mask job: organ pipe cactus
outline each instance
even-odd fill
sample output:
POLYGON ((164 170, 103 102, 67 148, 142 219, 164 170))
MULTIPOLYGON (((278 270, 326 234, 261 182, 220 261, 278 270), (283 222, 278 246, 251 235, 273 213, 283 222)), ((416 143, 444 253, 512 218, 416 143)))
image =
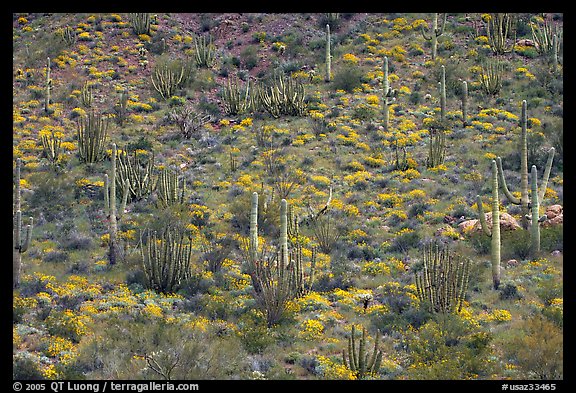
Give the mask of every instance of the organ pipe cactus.
POLYGON ((150 13, 130 13, 129 18, 130 18, 130 22, 134 32, 138 35, 145 34, 150 35, 151 17, 150 13))
POLYGON ((180 184, 177 174, 164 167, 160 172, 157 180, 156 187, 158 194, 158 201, 160 206, 164 208, 179 203, 183 203, 186 190, 186 183, 184 178, 180 184))
POLYGON ((429 35, 427 35, 423 25, 421 25, 421 29, 422 35, 426 40, 431 41, 432 51, 432 60, 435 60, 437 55, 437 47, 438 39, 444 32, 446 24, 447 15, 448 14, 444 13, 443 18, 439 26, 438 22, 438 18, 439 14, 438 13, 434 13, 432 21, 432 29, 429 35))
POLYGON ((142 157, 146 154, 136 151, 131 154, 124 151, 118 155, 117 182, 123 192, 123 187, 127 184, 129 191, 129 200, 140 200, 151 193, 155 185, 155 179, 153 175, 154 165, 154 154, 152 151, 146 159, 142 157))
POLYGON ((236 79, 233 83, 229 78, 223 90, 223 99, 225 111, 228 115, 238 115, 246 112, 250 107, 251 100, 250 99, 250 82, 248 81, 244 90, 236 79))
POLYGON ((61 145, 62 141, 60 137, 53 131, 49 134, 41 134, 41 141, 43 148, 44 153, 52 165, 56 165, 59 159, 61 152, 61 145))
POLYGON ((75 31, 72 27, 68 26, 67 26, 62 29, 61 29, 59 33, 61 38, 67 44, 65 45, 71 46, 75 44, 77 40, 77 36, 75 31))
POLYGON ((450 252, 446 244, 442 249, 437 242, 425 246, 423 256, 423 270, 419 273, 415 273, 415 280, 418 298, 423 302, 429 305, 431 312, 447 313, 456 311, 460 312, 462 307, 468 285, 470 261, 454 254, 450 252))
MULTIPOLYGON (((528 164, 527 129, 527 105, 526 100, 522 100, 522 109, 520 121, 521 130, 520 149, 520 198, 518 198, 511 193, 507 185, 502 167, 502 161, 500 157, 497 157, 498 172, 503 191, 505 195, 512 204, 521 206, 522 217, 521 222, 523 228, 528 230, 531 205, 529 185, 528 164)), ((539 189, 538 198, 541 203, 544 198, 555 152, 553 146, 549 151, 542 182, 539 189)))
POLYGON ((161 62, 163 63, 157 63, 151 75, 152 84, 155 90, 166 100, 173 96, 176 90, 184 80, 185 73, 185 69, 182 65, 175 63, 161 62))
POLYGON ((89 108, 92 106, 93 100, 93 95, 91 87, 88 83, 89 82, 85 82, 81 90, 81 101, 83 105, 85 108, 89 108))
POLYGON ((362 327, 362 333, 357 350, 355 325, 352 325, 351 335, 348 339, 348 352, 344 349, 342 352, 343 364, 354 373, 358 379, 362 379, 372 373, 376 373, 380 369, 383 353, 378 347, 379 345, 379 332, 377 331, 373 349, 371 354, 366 352, 366 331, 365 327, 362 327))
POLYGON ((326 56, 325 54, 326 68, 325 81, 330 83, 331 79, 331 44, 330 25, 326 23, 326 56))
POLYGON ((215 48, 212 37, 200 36, 194 36, 193 41, 194 41, 195 49, 194 56, 195 62, 198 67, 210 68, 213 64, 215 59, 215 48))
POLYGON ((492 160, 492 228, 490 229, 487 224, 483 208, 482 201, 479 195, 477 197, 477 204, 479 212, 479 217, 482 229, 485 234, 491 238, 491 260, 493 284, 494 289, 498 289, 500 284, 500 271, 501 249, 500 223, 498 181, 498 168, 495 160, 492 160))
POLYGON ((444 163, 446 151, 446 136, 444 130, 440 129, 435 129, 431 128, 429 132, 430 137, 429 144, 429 153, 426 162, 427 168, 433 168, 444 163))
POLYGON ((383 61, 383 106, 382 110, 383 120, 383 126, 385 130, 388 130, 389 124, 389 107, 396 99, 396 90, 392 89, 389 84, 388 71, 388 57, 385 56, 383 61))
POLYGON ((185 242, 183 233, 171 228, 165 228, 160 236, 155 232, 147 231, 147 243, 144 245, 141 237, 140 242, 141 258, 147 286, 151 289, 164 293, 171 293, 179 289, 184 282, 190 277, 192 256, 192 249, 191 244, 185 242))
POLYGON ((105 155, 105 145, 108 135, 109 117, 98 114, 92 111, 86 115, 79 118, 77 122, 77 131, 79 155, 82 161, 86 163, 94 163, 103 160, 105 155))
POLYGON ((489 61, 481 65, 481 71, 479 74, 480 83, 483 90, 487 95, 491 95, 495 96, 499 93, 502 87, 502 79, 503 67, 501 62, 496 60, 497 61, 489 61))
POLYGON ((516 19, 513 14, 505 13, 492 13, 487 16, 486 29, 489 45, 495 55, 500 55, 514 51, 516 40, 516 19), (508 37, 512 34, 515 36, 510 40, 511 44, 508 43, 508 37))
POLYGON ((304 114, 305 110, 305 90, 302 82, 298 81, 293 78, 284 78, 282 73, 268 86, 261 84, 257 91, 260 105, 271 115, 276 118, 282 115, 295 116, 300 116, 304 114))
POLYGON ((29 217, 29 224, 24 227, 22 222, 21 201, 21 188, 20 183, 21 161, 19 157, 16 161, 16 174, 14 182, 15 184, 15 201, 13 223, 13 289, 18 288, 20 284, 20 280, 22 267, 22 254, 27 251, 31 242, 31 239, 33 227, 33 218, 29 217))
POLYGON ((115 265, 117 261, 118 251, 117 239, 118 223, 124 212, 126 207, 129 189, 127 179, 123 185, 123 194, 119 211, 117 207, 116 196, 116 179, 117 173, 116 169, 117 151, 116 144, 112 144, 111 167, 110 175, 105 174, 104 179, 104 201, 109 223, 109 261, 110 265, 115 265))

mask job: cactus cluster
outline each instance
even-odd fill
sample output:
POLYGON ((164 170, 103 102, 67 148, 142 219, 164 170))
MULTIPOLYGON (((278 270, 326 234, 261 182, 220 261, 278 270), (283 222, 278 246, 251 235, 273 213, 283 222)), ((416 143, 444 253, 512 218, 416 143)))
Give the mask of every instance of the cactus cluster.
POLYGON ((492 13, 487 16, 486 29, 489 45, 495 55, 500 55, 514 51, 516 40, 516 18, 514 14, 506 13, 492 13), (513 33, 513 37, 510 40, 509 38, 513 33))
POLYGON ((268 85, 261 83, 257 90, 258 104, 267 112, 275 118, 285 115, 290 116, 300 116, 304 114, 306 105, 304 101, 305 97, 305 89, 302 82, 290 77, 287 78, 281 73, 268 85))
POLYGON ((177 62, 161 62, 156 64, 151 75, 151 81, 154 88, 162 97, 162 98, 166 100, 173 96, 175 92, 182 84, 185 79, 185 67, 181 64, 177 62))
POLYGON ((523 99, 520 121, 521 130, 520 149, 520 198, 515 197, 510 191, 507 185, 504 175, 501 158, 497 156, 497 167, 501 184, 505 195, 509 201, 513 204, 521 206, 522 217, 521 222, 523 228, 526 229, 530 228, 532 234, 531 243, 532 256, 536 255, 540 248, 539 233, 539 227, 541 220, 538 216, 538 202, 543 200, 546 190, 551 170, 555 152, 554 147, 550 148, 541 184, 539 188, 536 183, 536 177, 537 171, 534 166, 531 170, 531 180, 532 184, 529 187, 528 158, 527 133, 527 102, 523 99))
POLYGON ((106 142, 108 137, 109 117, 101 114, 96 114, 94 110, 93 110, 86 115, 80 117, 77 121, 77 127, 78 149, 81 160, 86 163, 93 163, 98 162, 104 159, 106 142))
POLYGON ((435 60, 437 55, 437 47, 438 39, 444 32, 446 24, 447 15, 448 14, 444 13, 443 18, 439 26, 438 21, 438 17, 439 17, 438 13, 434 13, 432 21, 432 30, 428 36, 426 32, 423 25, 421 25, 421 31, 422 35, 426 40, 431 41, 432 51, 432 60, 435 60))
POLYGON ((208 37, 204 36, 194 36, 193 40, 195 48, 194 55, 195 64, 201 68, 210 68, 214 64, 215 58, 216 49, 211 36, 208 37))
POLYGON ((481 71, 479 74, 479 79, 482 89, 486 95, 490 96, 490 95, 494 96, 498 94, 502 87, 502 82, 503 66, 501 62, 497 60, 492 61, 487 61, 481 65, 481 71))
POLYGON ((150 33, 151 21, 151 17, 150 13, 130 13, 129 16, 130 22, 133 29, 134 33, 138 35, 145 34, 149 35, 150 33))
POLYGON ((172 205, 185 202, 184 200, 186 189, 186 184, 185 179, 179 180, 178 174, 167 168, 163 168, 158 175, 156 186, 158 194, 158 203, 160 207, 165 208, 172 205))
POLYGON ((59 34, 61 38, 67 46, 71 46, 75 44, 77 40, 77 35, 75 31, 72 27, 68 26, 65 27, 59 31, 59 34))
POLYGON ((21 167, 21 160, 19 157, 16 161, 16 174, 14 182, 15 184, 15 201, 13 223, 13 288, 19 287, 22 267, 22 253, 25 253, 28 249, 31 242, 31 239, 33 227, 33 218, 29 217, 29 224, 24 227, 22 222, 21 201, 20 175, 21 167))
POLYGON ((287 309, 288 303, 291 299, 301 296, 309 291, 313 283, 315 266, 315 250, 313 250, 310 271, 306 277, 303 266, 302 247, 297 241, 292 242, 289 248, 289 232, 297 238, 298 230, 294 223, 298 221, 292 216, 290 225, 289 222, 287 201, 283 198, 280 205, 280 229, 279 250, 273 258, 264 261, 258 250, 258 193, 254 192, 251 199, 250 230, 248 253, 245 270, 251 277, 257 302, 265 312, 268 326, 272 326, 280 320, 287 309))
POLYGON ((418 298, 424 303, 429 306, 429 311, 441 313, 460 312, 462 307, 466 292, 469 277, 470 261, 449 251, 448 245, 441 246, 436 242, 432 242, 424 247, 423 258, 423 270, 419 273, 415 273, 415 280, 418 298))
POLYGON ((44 154, 52 165, 56 165, 60 157, 61 151, 62 153, 61 147, 62 139, 53 131, 49 134, 41 134, 41 141, 43 149, 44 154))
POLYGON ((379 348, 379 331, 377 331, 373 349, 370 355, 366 350, 366 331, 365 327, 362 327, 362 333, 359 344, 356 343, 356 332, 355 325, 352 325, 351 333, 348 339, 348 352, 344 349, 342 352, 342 357, 344 365, 354 373, 357 379, 362 379, 366 377, 370 374, 378 372, 382 361, 383 353, 379 348))
POLYGON ((145 231, 147 240, 144 246, 142 236, 140 240, 141 259, 147 286, 151 289, 164 293, 172 293, 179 289, 184 282, 190 277, 190 272, 192 257, 192 247, 190 243, 186 242, 184 233, 172 228, 166 227, 159 236, 157 232, 145 231))
POLYGON ((83 85, 82 89, 81 90, 81 100, 82 104, 85 108, 89 108, 92 106, 93 100, 93 95, 91 85, 86 81, 83 85))
POLYGON ((222 95, 225 113, 233 116, 242 114, 248 111, 251 107, 250 82, 246 82, 245 88, 240 86, 238 79, 233 81, 229 77, 226 84, 223 89, 222 95))
POLYGON ((154 153, 150 152, 150 156, 143 158, 144 154, 139 153, 135 151, 131 154, 123 150, 118 156, 117 183, 121 188, 122 194, 124 191, 123 187, 126 185, 129 189, 129 193, 128 197, 130 201, 136 200, 137 201, 152 193, 155 186, 155 179, 153 175, 154 165, 154 153))

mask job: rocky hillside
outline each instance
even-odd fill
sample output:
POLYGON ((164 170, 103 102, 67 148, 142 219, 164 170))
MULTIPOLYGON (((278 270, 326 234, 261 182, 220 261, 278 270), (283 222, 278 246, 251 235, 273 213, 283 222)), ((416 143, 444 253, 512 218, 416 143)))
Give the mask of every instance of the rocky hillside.
POLYGON ((210 379, 227 380, 272 379, 485 380, 528 379, 563 380, 563 15, 554 13, 384 14, 365 13, 77 14, 13 14, 13 379, 210 379))

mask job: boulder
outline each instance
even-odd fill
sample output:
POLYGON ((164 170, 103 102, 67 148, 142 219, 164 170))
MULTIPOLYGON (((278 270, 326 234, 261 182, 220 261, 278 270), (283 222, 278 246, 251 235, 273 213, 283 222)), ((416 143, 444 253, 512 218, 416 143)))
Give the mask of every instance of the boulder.
POLYGON ((547 227, 555 225, 559 225, 563 224, 563 207, 560 205, 552 205, 547 207, 545 213, 547 219, 541 223, 542 227, 547 227))
MULTIPOLYGON (((501 231, 509 231, 514 230, 521 229, 520 225, 514 217, 507 213, 500 213, 500 227, 501 231)), ((481 222, 477 219, 462 221, 458 226, 459 230, 463 233, 476 232, 482 231, 481 222)), ((485 213, 486 220, 488 228, 491 229, 492 227, 492 215, 489 211, 489 213, 485 213)))

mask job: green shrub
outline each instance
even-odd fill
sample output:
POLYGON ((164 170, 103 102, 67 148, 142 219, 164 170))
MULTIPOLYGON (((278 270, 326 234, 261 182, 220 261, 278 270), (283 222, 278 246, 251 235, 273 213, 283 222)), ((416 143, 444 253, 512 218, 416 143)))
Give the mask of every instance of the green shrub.
POLYGON ((362 78, 363 74, 360 68, 353 66, 343 66, 336 72, 333 78, 332 85, 335 90, 343 90, 349 93, 353 92, 354 89, 359 88, 362 84, 362 78))

